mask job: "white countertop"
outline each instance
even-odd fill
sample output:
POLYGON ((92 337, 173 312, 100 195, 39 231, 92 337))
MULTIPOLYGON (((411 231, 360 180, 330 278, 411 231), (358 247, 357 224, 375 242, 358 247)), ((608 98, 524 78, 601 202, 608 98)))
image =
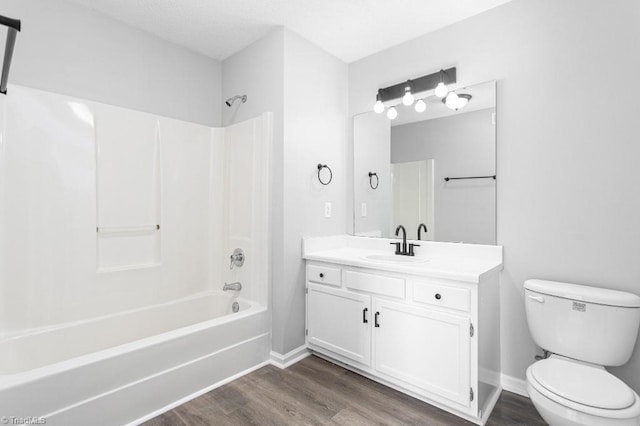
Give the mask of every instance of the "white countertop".
POLYGON ((337 264, 421 276, 456 280, 460 281, 478 283, 488 276, 502 269, 502 247, 454 243, 442 243, 423 241, 419 242, 421 246, 416 248, 416 254, 415 258, 408 259, 404 256, 398 255, 399 260, 395 263, 394 248, 388 243, 398 241, 381 238, 353 237, 346 236, 305 238, 303 242, 303 258, 307 260, 337 264), (389 257, 389 261, 372 260, 367 257, 372 255, 385 256, 389 257))

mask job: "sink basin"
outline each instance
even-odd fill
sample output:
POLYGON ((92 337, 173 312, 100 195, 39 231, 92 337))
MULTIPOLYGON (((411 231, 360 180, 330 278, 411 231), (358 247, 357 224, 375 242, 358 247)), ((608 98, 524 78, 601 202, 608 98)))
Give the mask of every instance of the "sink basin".
POLYGON ((423 263, 429 260, 421 257, 409 256, 390 254, 371 254, 369 255, 362 256, 363 259, 371 261, 390 263, 423 263))

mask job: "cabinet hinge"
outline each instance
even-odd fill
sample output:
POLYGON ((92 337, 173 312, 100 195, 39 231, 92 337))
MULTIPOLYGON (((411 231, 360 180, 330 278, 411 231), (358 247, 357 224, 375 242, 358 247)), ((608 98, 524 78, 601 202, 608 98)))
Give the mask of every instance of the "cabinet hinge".
POLYGON ((305 293, 308 294, 308 287, 305 288, 305 293))
POLYGON ((474 399, 474 393, 472 388, 470 388, 470 401, 473 401, 474 399))
POLYGON ((474 328, 473 324, 470 324, 470 337, 473 337, 474 335, 474 328))
POLYGON ((305 329, 305 335, 308 336, 308 329, 305 329))

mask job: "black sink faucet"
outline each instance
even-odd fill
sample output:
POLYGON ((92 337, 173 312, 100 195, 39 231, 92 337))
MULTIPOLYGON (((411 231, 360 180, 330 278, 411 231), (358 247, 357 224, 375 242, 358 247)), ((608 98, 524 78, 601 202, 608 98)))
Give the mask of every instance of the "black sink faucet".
POLYGON ((421 240, 421 230, 424 229, 424 232, 427 233, 428 231, 426 225, 423 223, 421 223, 418 228, 417 234, 418 236, 418 240, 421 240))
POLYGON ((407 248, 406 233, 406 229, 401 224, 396 228, 395 235, 398 236, 401 229, 402 231, 402 239, 403 237, 402 243, 398 242, 390 243, 391 245, 395 245, 396 248, 395 253, 397 255, 414 256, 415 255, 414 251, 414 247, 419 247, 419 244, 408 244, 408 251, 407 248))
POLYGON ((395 232, 395 236, 399 236, 400 229, 401 231, 402 229, 403 238, 401 254, 406 254, 407 252, 406 232, 406 230, 403 225, 398 225, 395 232))

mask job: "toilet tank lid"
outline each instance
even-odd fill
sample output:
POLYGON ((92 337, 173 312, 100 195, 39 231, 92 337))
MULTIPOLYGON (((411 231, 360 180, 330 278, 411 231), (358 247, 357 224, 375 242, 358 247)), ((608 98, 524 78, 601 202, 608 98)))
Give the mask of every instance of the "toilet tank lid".
POLYGON ((528 290, 539 293, 579 301, 612 306, 640 308, 640 297, 632 293, 615 290, 601 288, 568 283, 534 279, 525 280, 524 288, 528 290))

